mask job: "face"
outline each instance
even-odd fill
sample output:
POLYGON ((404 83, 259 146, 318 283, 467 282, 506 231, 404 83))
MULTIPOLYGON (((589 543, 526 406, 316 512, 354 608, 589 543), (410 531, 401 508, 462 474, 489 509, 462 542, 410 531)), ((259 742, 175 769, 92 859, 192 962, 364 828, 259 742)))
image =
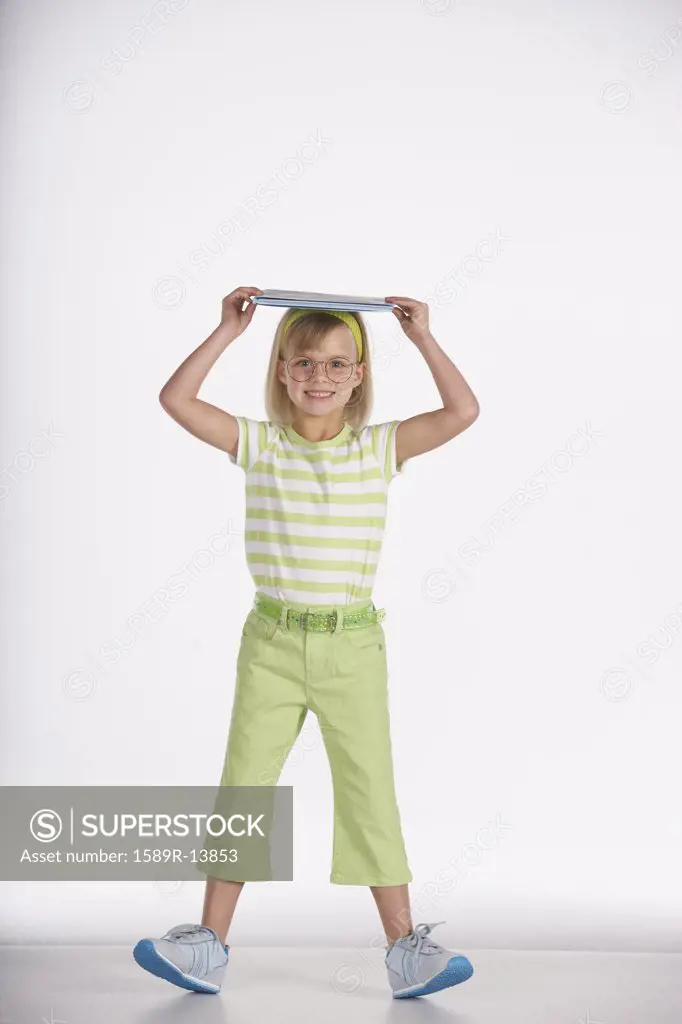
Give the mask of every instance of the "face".
POLYGON ((350 330, 344 324, 331 330, 318 344, 316 349, 288 353, 288 360, 295 360, 296 364, 290 366, 291 371, 302 377, 304 373, 312 370, 314 360, 318 361, 311 377, 306 381, 295 380, 287 371, 286 360, 280 359, 278 363, 278 378, 284 384, 293 403, 304 412, 314 415, 326 415, 346 405, 350 398, 353 390, 360 382, 364 374, 364 366, 356 365, 349 379, 341 382, 327 377, 325 363, 330 360, 329 373, 334 377, 334 367, 341 369, 342 363, 357 362, 357 348, 350 330))

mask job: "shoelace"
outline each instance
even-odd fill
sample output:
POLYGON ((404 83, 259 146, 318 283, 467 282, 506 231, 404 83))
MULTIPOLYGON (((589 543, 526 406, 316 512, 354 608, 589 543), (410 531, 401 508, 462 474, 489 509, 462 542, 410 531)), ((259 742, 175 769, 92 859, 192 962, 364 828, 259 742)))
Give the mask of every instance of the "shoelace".
POLYGON ((436 943, 427 937, 431 930, 439 924, 445 923, 445 921, 440 921, 431 924, 421 923, 415 927, 413 932, 408 938, 409 945, 413 948, 418 955, 421 952, 438 952, 442 948, 436 943))
MULTIPOLYGON (((401 941, 405 942, 417 955, 421 952, 440 952, 442 947, 427 937, 431 930, 438 925, 447 922, 443 921, 432 923, 421 923, 417 925, 409 936, 403 937, 401 941)), ((390 944, 389 949, 393 946, 394 942, 390 944)))
POLYGON ((176 926, 169 931, 168 935, 176 938, 180 938, 185 935, 190 936, 203 931, 210 932, 210 930, 206 926, 193 924, 185 924, 176 926))

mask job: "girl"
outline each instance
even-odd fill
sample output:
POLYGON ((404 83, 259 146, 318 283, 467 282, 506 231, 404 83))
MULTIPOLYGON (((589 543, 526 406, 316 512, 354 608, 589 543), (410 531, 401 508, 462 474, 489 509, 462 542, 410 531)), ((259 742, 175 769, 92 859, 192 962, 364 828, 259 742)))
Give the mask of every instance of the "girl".
MULTIPOLYGON (((386 297, 404 332, 425 358, 441 396, 443 407, 405 419, 366 425, 374 399, 366 328, 360 313, 296 309, 284 312, 274 338, 266 384, 267 421, 234 416, 196 397, 217 357, 251 324, 258 288, 240 286, 223 299, 221 324, 178 368, 159 393, 162 406, 187 431, 225 452, 246 474, 246 556, 257 592, 244 624, 237 664, 237 680, 221 786, 275 785, 309 709, 317 715, 330 764, 334 797, 334 834, 331 883, 370 886, 386 937, 385 963, 394 998, 423 995, 466 980, 474 971, 467 957, 452 954, 427 937, 433 924, 412 925, 408 888, 412 876, 406 857, 394 785, 389 722, 383 609, 376 609, 371 596, 384 531, 388 485, 408 459, 444 444, 475 422, 479 409, 474 393, 429 331, 428 305, 402 296, 386 297)), ((230 947, 224 943, 244 881, 229 876, 229 868, 210 864, 201 923, 175 926, 161 938, 140 940, 133 951, 141 967, 185 989, 216 993, 221 989, 230 947)))

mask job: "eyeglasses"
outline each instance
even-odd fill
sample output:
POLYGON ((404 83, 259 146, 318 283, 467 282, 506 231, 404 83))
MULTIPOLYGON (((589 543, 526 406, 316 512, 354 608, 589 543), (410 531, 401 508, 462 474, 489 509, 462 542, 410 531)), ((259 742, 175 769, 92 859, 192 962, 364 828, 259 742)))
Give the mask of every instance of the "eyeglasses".
POLYGON ((350 378, 357 363, 349 360, 344 357, 335 357, 328 360, 313 360, 307 357, 295 357, 286 361, 288 372, 292 379, 298 382, 304 382, 308 380, 314 375, 317 364, 321 363, 324 367, 326 375, 332 382, 339 383, 344 382, 350 378))

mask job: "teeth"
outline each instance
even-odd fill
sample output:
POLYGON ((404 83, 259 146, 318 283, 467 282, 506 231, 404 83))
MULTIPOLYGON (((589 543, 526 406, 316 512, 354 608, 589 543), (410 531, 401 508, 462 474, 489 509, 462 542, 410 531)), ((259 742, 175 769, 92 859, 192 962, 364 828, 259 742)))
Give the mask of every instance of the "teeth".
POLYGON ((326 392, 308 391, 307 394, 312 395, 318 397, 325 397, 331 394, 331 392, 326 392))

